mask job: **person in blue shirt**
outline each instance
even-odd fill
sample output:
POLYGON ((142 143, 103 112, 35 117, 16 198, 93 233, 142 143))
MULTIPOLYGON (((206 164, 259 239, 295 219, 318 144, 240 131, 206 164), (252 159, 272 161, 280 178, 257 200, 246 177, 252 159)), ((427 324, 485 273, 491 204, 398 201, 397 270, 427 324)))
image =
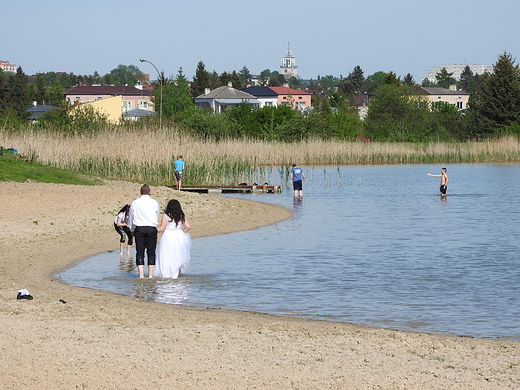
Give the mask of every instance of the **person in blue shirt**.
POLYGON ((185 166, 185 162, 183 160, 183 156, 179 156, 177 160, 174 163, 174 172, 176 180, 176 189, 180 191, 181 189, 182 182, 183 178, 183 171, 185 166))
POLYGON ((302 197, 302 182, 306 182, 305 176, 302 169, 295 164, 293 164, 290 173, 290 179, 293 183, 294 195, 295 198, 300 197, 302 197))

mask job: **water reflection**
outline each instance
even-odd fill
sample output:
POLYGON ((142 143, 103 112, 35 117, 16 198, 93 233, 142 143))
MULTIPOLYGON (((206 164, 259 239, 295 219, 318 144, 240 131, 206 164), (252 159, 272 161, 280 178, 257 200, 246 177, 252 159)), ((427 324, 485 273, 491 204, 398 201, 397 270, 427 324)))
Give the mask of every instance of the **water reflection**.
POLYGON ((185 304, 190 300, 191 279, 184 277, 183 278, 173 279, 137 279, 133 285, 133 296, 139 299, 150 301, 154 301, 169 304, 185 304))
POLYGON ((126 273, 131 273, 137 270, 136 266, 135 261, 133 256, 128 256, 125 260, 125 256, 120 256, 120 260, 119 267, 120 271, 126 273))

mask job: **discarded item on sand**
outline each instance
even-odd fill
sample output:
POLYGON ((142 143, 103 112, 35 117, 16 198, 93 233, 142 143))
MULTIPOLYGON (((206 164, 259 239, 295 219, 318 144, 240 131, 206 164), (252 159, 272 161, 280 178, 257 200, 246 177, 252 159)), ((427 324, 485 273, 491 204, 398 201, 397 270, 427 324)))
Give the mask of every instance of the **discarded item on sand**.
POLYGON ((27 289, 22 289, 18 291, 17 299, 19 300, 22 299, 32 300, 33 298, 33 297, 29 292, 27 289))

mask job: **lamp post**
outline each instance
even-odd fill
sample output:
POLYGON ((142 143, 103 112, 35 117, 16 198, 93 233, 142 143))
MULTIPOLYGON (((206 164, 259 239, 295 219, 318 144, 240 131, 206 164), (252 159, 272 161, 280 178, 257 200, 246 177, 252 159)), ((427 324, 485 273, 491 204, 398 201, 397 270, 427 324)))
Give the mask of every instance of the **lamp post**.
POLYGON ((162 78, 160 73, 157 68, 151 61, 144 59, 143 60, 141 57, 140 62, 146 62, 150 64, 154 67, 157 72, 160 84, 160 128, 162 131, 162 115, 163 95, 163 89, 162 78))

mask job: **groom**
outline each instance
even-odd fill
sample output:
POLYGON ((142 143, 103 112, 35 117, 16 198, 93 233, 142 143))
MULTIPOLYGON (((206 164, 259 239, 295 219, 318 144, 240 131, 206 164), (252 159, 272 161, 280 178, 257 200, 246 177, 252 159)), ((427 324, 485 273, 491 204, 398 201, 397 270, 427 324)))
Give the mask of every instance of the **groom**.
POLYGON ((135 238, 136 250, 136 263, 139 273, 139 278, 144 278, 144 259, 146 250, 148 264, 148 277, 152 279, 155 264, 157 239, 157 223, 160 211, 159 205, 157 201, 150 197, 150 188, 147 184, 143 184, 140 190, 141 196, 131 203, 129 217, 129 226, 135 238))

